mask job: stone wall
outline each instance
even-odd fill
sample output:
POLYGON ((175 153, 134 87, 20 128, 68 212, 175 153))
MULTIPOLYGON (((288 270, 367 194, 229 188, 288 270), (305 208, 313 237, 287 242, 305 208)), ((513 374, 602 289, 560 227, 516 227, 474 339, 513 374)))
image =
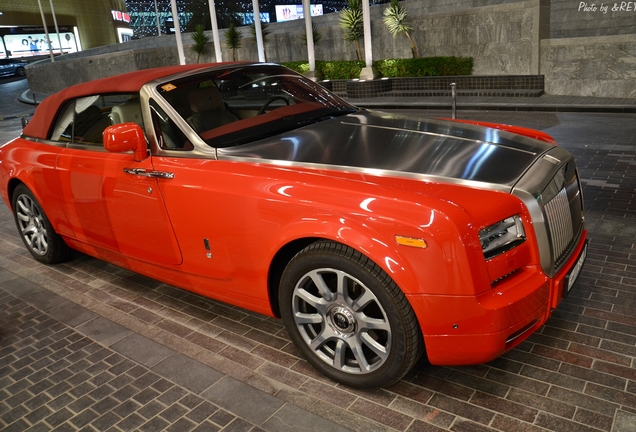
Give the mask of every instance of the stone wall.
MULTIPOLYGON (((421 56, 463 56, 474 57, 474 75, 512 75, 545 74, 546 92, 550 94, 635 97, 636 33, 636 11, 630 12, 630 20, 623 19, 627 11, 607 12, 607 21, 598 21, 603 12, 578 12, 579 1, 549 0, 507 1, 503 0, 407 0, 403 2, 414 28, 412 33, 421 56), (551 35, 580 35, 588 31, 605 32, 615 36, 585 37, 550 39, 551 35)), ((28 66, 27 73, 30 86, 36 92, 51 93, 72 84, 131 70, 178 63, 175 37, 161 36, 119 44, 115 44, 64 56, 54 63, 28 66)), ((265 45, 267 60, 275 62, 302 61, 307 60, 307 49, 302 37, 305 31, 304 20, 271 24, 268 29, 271 33, 265 45)), ((356 60, 355 47, 344 42, 338 23, 338 14, 329 14, 313 19, 324 39, 315 47, 317 60, 356 60)), ((404 35, 391 36, 381 20, 386 5, 370 7, 374 59, 411 57, 410 44, 404 35)), ((256 42, 246 27, 242 27, 243 47, 238 50, 237 60, 258 60, 256 42)), ((191 49, 191 34, 183 34, 186 63, 196 62, 196 55, 191 49)), ((209 42, 208 53, 202 56, 200 62, 215 62, 214 44, 209 42)), ((232 54, 222 42, 224 60, 231 60, 232 54)))
POLYGON ((541 41, 541 73, 545 75, 546 93, 557 95, 571 95, 609 97, 636 97, 636 38, 632 35, 587 37, 545 40, 541 41))
POLYGON ((31 90, 41 93, 51 94, 75 84, 121 73, 161 66, 179 64, 176 47, 168 47, 153 48, 138 50, 132 50, 88 56, 80 56, 70 60, 44 61, 27 66, 27 76, 31 90))
POLYGON ((636 36, 636 2, 621 1, 571 0, 551 0, 551 15, 550 38, 565 38, 599 36, 631 34, 636 36))
MULTIPOLYGON (((432 8, 422 6, 422 1, 405 1, 414 29, 412 33, 421 56, 465 56, 474 58, 474 74, 482 75, 507 74, 539 74, 539 0, 531 0, 497 5, 471 7, 472 1, 459 2, 464 8, 457 12, 428 12, 432 8)), ((59 58, 51 67, 52 72, 43 72, 42 66, 29 67, 28 76, 33 90, 48 93, 76 82, 130 70, 177 63, 175 37, 163 36, 107 46, 59 58), (60 76, 58 80, 50 80, 50 76, 60 76), (160 51, 161 57, 152 57, 160 51), (92 63, 86 61, 87 56, 92 59, 92 63), (42 74, 46 80, 36 76, 42 74)), ((268 29, 271 33, 265 46, 267 61, 282 62, 307 60, 307 49, 302 37, 305 31, 304 20, 271 24, 268 29)), ((316 48, 316 58, 320 60, 356 60, 355 47, 344 42, 338 22, 338 14, 329 14, 314 19, 323 38, 316 48)), ((410 44, 404 35, 394 38, 387 30, 382 20, 382 14, 387 5, 371 7, 374 59, 411 57, 410 44)), ((237 51, 237 60, 258 60, 256 41, 243 26, 243 46, 237 51)), ((191 34, 183 34, 183 42, 187 63, 196 62, 196 55, 191 49, 191 34)), ((212 42, 207 45, 208 53, 201 58, 201 62, 215 62, 214 46, 212 42)), ((223 60, 232 60, 232 52, 223 47, 223 60)))
MULTIPOLYGON (((455 11, 430 12, 435 9, 421 1, 405 1, 404 5, 407 9, 413 28, 412 34, 421 57, 430 56, 462 56, 474 58, 474 74, 538 74, 538 60, 539 0, 532 0, 479 7, 469 7, 475 2, 469 1, 457 2, 455 11)), ((305 32, 304 20, 269 25, 271 32, 265 45, 267 59, 279 62, 306 60, 307 50, 302 38, 305 32)), ((405 35, 391 36, 382 20, 386 5, 370 7, 373 59, 411 58, 410 44, 405 35)), ((316 48, 316 60, 356 60, 355 47, 344 42, 338 22, 338 14, 328 14, 314 20, 323 38, 316 48)), ((238 52, 238 59, 257 60, 258 56, 254 39, 249 37, 238 52)), ((223 50, 223 59, 231 59, 231 52, 223 50)), ((214 51, 212 46, 207 59, 212 60, 214 51)))

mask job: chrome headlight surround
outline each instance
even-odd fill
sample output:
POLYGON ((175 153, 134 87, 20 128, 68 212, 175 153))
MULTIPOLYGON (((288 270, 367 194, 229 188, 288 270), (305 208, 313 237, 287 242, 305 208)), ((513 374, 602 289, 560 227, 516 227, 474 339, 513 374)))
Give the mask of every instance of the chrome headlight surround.
POLYGON ((480 230, 479 235, 480 241, 485 258, 489 259, 515 248, 526 240, 525 231, 520 217, 516 215, 507 218, 480 230))

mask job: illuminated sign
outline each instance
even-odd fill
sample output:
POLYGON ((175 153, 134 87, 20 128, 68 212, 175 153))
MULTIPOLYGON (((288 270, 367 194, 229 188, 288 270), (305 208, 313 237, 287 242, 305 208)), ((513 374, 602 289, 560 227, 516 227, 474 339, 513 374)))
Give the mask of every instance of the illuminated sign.
POLYGON ((44 55, 48 55, 52 50, 53 54, 77 52, 81 50, 78 34, 74 33, 76 28, 68 26, 58 26, 60 37, 54 37, 55 31, 55 27, 48 27, 47 29, 51 36, 48 43, 47 38, 43 27, 25 27, 0 27, 0 58, 9 57, 22 57, 44 55), (6 46, 6 52, 3 50, 6 46))
MULTIPOLYGON (((294 20, 304 18, 304 10, 302 5, 276 5, 275 8, 276 16, 276 20, 279 22, 294 20)), ((310 5, 310 10, 311 16, 316 16, 323 15, 323 7, 321 3, 316 5, 310 5)))
POLYGON ((118 21, 128 23, 128 25, 131 21, 131 18, 129 14, 125 12, 113 10, 111 10, 111 13, 114 21, 118 21))

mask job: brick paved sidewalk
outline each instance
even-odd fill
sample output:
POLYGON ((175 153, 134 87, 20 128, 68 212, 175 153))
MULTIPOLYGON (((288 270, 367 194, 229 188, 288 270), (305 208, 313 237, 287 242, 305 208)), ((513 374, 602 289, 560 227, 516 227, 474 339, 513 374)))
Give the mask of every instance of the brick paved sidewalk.
POLYGON ((121 431, 244 431, 265 429, 287 431, 286 425, 294 424, 294 430, 345 430, 337 425, 264 393, 185 356, 122 327, 4 269, 0 269, 0 423, 3 431, 48 430, 121 431))
MULTIPOLYGON (((44 267, 33 260, 21 243, 8 210, 0 205, 0 428, 23 430, 42 422, 31 430, 51 430, 58 416, 65 417, 59 424, 71 430, 104 430, 90 422, 109 421, 120 430, 135 430, 122 424, 129 417, 158 426, 154 430, 190 422, 196 427, 276 430, 337 429, 330 421, 356 431, 452 431, 461 432, 512 431, 633 432, 636 428, 636 115, 508 112, 465 112, 463 117, 538 128, 554 135, 577 159, 583 181, 590 241, 588 260, 572 292, 542 329, 514 350, 491 363, 469 367, 432 367, 422 360, 398 385, 364 392, 340 386, 317 374, 297 353, 279 321, 206 299, 79 254, 66 264, 44 267), (204 406, 211 414, 204 420, 197 416, 197 406, 204 406), (117 393, 126 387, 130 394, 117 393)), ((447 116, 448 112, 430 112, 434 116, 447 116)))

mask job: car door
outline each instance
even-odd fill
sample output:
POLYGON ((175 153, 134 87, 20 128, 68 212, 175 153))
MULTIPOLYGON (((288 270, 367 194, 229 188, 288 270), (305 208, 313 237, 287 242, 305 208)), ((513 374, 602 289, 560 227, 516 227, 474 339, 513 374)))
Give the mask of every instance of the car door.
POLYGON ((0 59, 0 76, 3 76, 9 73, 9 65, 7 60, 4 60, 0 59))
POLYGON ((135 174, 135 169, 152 171, 151 158, 136 163, 132 154, 114 154, 105 151, 101 142, 101 133, 113 120, 109 115, 114 104, 122 105, 131 95, 85 97, 69 103, 53 131, 53 139, 65 139, 69 141, 67 147, 58 156, 56 166, 64 209, 76 239, 82 242, 117 253, 123 256, 166 265, 179 265, 182 261, 181 253, 162 199, 156 179, 135 174), (68 118, 73 120, 67 124, 68 118))

